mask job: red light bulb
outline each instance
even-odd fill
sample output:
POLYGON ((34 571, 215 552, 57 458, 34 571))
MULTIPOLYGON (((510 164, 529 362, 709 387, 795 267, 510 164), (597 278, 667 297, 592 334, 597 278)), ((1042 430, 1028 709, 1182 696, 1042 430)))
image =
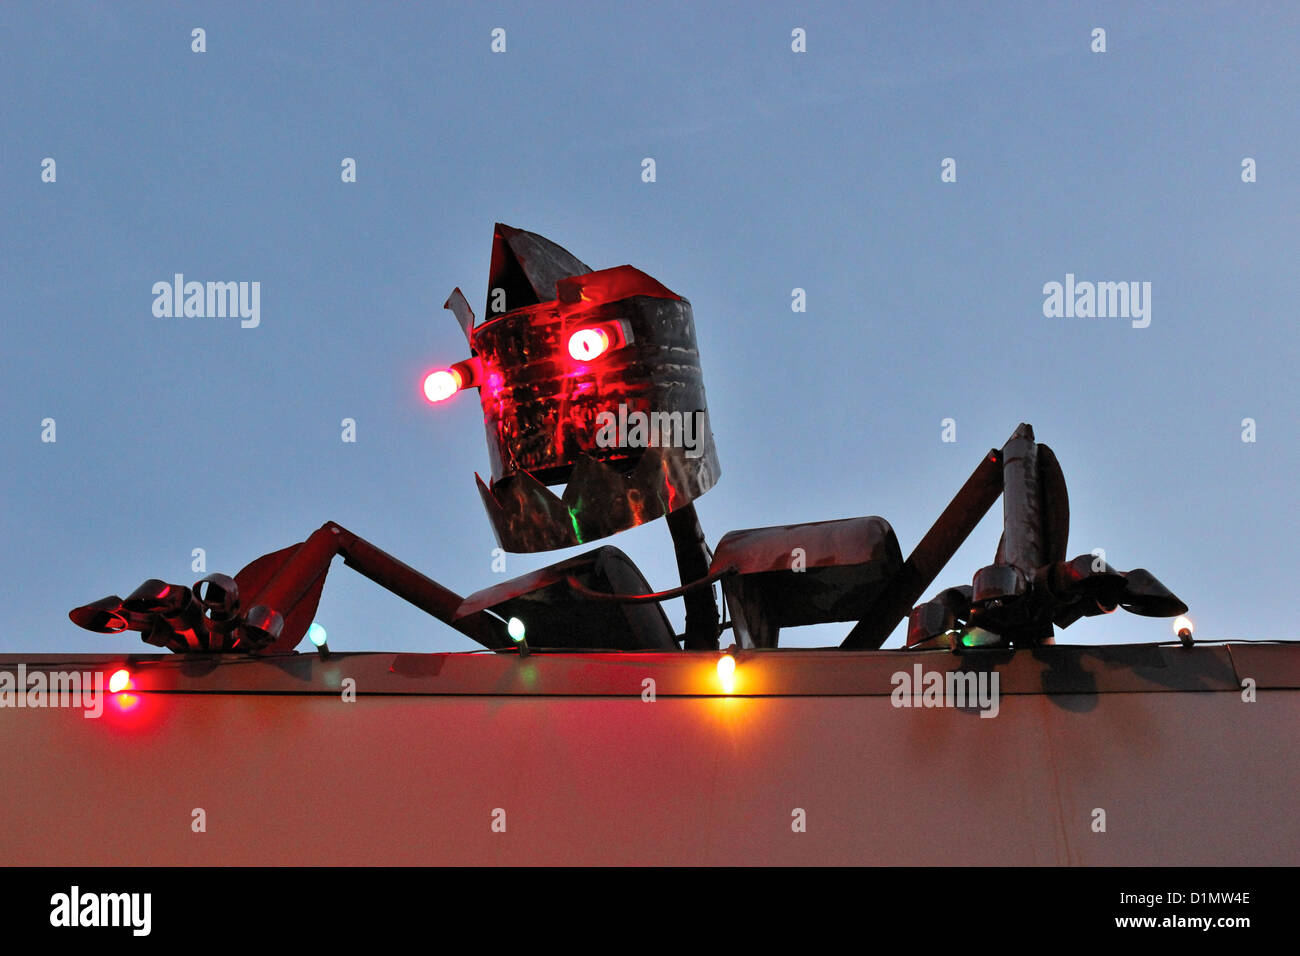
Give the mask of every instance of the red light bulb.
POLYGON ((449 398, 463 387, 463 378, 456 369, 442 369, 430 373, 425 379, 423 385, 423 392, 428 401, 432 403, 437 403, 449 398))
POLYGON ((130 684, 130 673, 127 669, 123 668, 113 672, 108 681, 108 688, 111 693, 118 693, 128 688, 130 684))
POLYGON ((578 361, 589 361, 598 357, 610 347, 610 337, 604 329, 598 328, 586 328, 575 332, 570 338, 568 344, 568 351, 572 358, 578 361))

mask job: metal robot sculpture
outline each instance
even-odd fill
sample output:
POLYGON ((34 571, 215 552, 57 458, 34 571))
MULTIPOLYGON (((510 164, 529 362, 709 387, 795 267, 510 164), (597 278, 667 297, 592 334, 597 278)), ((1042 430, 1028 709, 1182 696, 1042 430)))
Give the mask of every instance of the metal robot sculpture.
POLYGON ((732 531, 710 550, 693 502, 715 485, 721 472, 709 422, 691 303, 630 264, 596 271, 542 235, 496 224, 485 321, 479 324, 459 288, 446 301, 466 336, 470 357, 426 376, 424 394, 434 404, 476 387, 482 405, 491 472, 478 486, 497 540, 507 552, 541 552, 581 545, 663 517, 672 538, 681 585, 655 593, 626 554, 608 544, 463 598, 331 521, 302 542, 258 558, 235 575, 210 574, 190 588, 151 578, 123 600, 115 594, 69 612, 74 623, 97 632, 140 631, 145 642, 181 653, 270 653, 291 651, 306 636, 334 557, 483 646, 494 649, 716 650, 727 628, 740 648, 776 648, 782 627, 852 621, 841 648, 877 649, 906 617, 908 647, 1005 647, 1050 643, 1056 628, 1121 607, 1145 616, 1180 616, 1187 607, 1146 570, 1116 571, 1090 553, 1067 561, 1069 510, 1065 479, 1054 454, 1022 423, 1003 446, 989 451, 906 560, 887 520, 873 516, 732 531), (976 572, 970 584, 947 588, 925 603, 916 603, 999 496, 1003 501, 1003 534, 992 563, 976 572), (679 596, 686 605, 684 634, 676 635, 660 605, 679 596), (719 616, 718 587, 730 622, 719 616))

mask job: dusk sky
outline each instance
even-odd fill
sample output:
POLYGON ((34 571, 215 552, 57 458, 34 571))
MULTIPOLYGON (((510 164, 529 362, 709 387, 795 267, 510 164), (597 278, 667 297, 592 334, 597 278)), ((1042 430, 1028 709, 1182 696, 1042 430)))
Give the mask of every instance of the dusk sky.
MULTIPOLYGON (((155 577, 190 585, 194 549, 203 549, 207 570, 230 573, 334 520, 463 595, 502 581, 473 474, 490 472, 476 395, 431 407, 419 393, 424 373, 468 356, 463 335, 442 304, 455 285, 481 311, 495 221, 547 235, 596 269, 632 263, 692 302, 722 479, 696 506, 711 543, 730 530, 865 515, 886 517, 907 554, 986 452, 1026 420, 1059 457, 1070 487, 1072 557, 1101 547, 1116 568, 1145 567, 1188 603, 1200 639, 1293 638, 1298 410, 1300 8, 1293 4, 473 4, 108 4, 0 5, 0 301, 3 335, 3 652, 151 651, 135 633, 96 636, 72 625, 69 608, 155 577), (260 282, 260 319, 156 317, 152 287, 179 272, 189 281, 260 282), (1124 317, 1045 316, 1045 284, 1077 281, 1149 284, 1149 326, 1124 317), (792 312, 792 290, 805 289, 807 312, 792 312), (356 160, 356 182, 341 181, 344 158, 356 160)), ((342 566, 333 566, 317 616, 335 650, 471 650, 477 645, 342 566)), ((602 541, 627 551, 657 590, 679 584, 668 529, 661 520, 602 541)), ((1170 622, 1119 612, 1058 632, 1062 643, 1169 640, 1170 622)), ((964 583, 994 556, 1002 519, 997 506, 928 591, 964 583)), ((837 645, 851 624, 783 631, 782 645, 837 645)), ((512 577, 584 549, 508 557, 512 577)))

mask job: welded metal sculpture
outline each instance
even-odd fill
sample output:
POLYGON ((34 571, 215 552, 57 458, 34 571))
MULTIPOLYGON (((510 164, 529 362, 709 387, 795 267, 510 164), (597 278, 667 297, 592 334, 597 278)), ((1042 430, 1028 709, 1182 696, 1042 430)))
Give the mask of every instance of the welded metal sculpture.
POLYGON ((691 304, 631 265, 595 272, 547 239, 499 224, 494 237, 489 304, 509 309, 477 327, 458 289, 448 301, 465 331, 473 356, 468 362, 469 383, 479 386, 492 473, 490 485, 479 479, 480 492, 499 543, 506 551, 533 552, 567 547, 602 538, 685 507, 715 484, 720 472, 708 420, 691 304), (646 423, 647 442, 663 430, 653 424, 674 423, 679 434, 691 431, 692 447, 663 443, 644 447, 602 440, 602 422, 625 423, 629 418, 646 423), (545 486, 567 483, 561 497, 545 486))
POLYGON ((717 649, 725 626, 740 647, 777 647, 782 627, 853 621, 842 648, 878 648, 905 618, 908 647, 1023 646, 1052 641, 1055 628, 1120 607, 1147 616, 1177 616, 1188 608, 1143 568, 1120 573, 1090 554, 1066 560, 1070 510, 1064 477, 1054 454, 1022 423, 1002 448, 991 449, 906 560, 888 521, 876 516, 732 531, 711 551, 692 505, 721 475, 708 417, 691 303, 630 265, 596 271, 545 237, 499 224, 494 231, 486 320, 479 324, 459 288, 446 301, 466 335, 471 357, 428 375, 424 391, 432 403, 477 387, 482 405, 492 475, 478 486, 498 541, 507 551, 538 552, 584 544, 663 517, 673 540, 681 586, 655 593, 626 554, 607 545, 463 598, 339 526, 328 522, 304 542, 258 558, 233 577, 210 575, 190 588, 150 579, 125 600, 112 596, 70 611, 73 622, 97 632, 141 631, 146 642, 180 652, 261 653, 292 650, 308 631, 334 557, 487 648, 513 648, 507 620, 525 621, 532 649, 595 648, 617 650, 717 649), (922 604, 916 604, 999 496, 1003 499, 1003 535, 992 564, 922 604), (686 602, 686 632, 674 635, 660 604, 679 596, 686 602), (716 584, 732 616, 720 624, 716 584))

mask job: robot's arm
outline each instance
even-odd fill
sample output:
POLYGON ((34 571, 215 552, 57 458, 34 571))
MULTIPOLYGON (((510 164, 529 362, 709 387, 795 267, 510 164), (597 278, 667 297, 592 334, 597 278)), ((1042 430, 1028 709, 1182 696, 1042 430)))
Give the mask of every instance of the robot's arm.
POLYGON ((68 616, 80 626, 106 634, 138 629, 147 642, 179 652, 284 652, 299 644, 312 622, 330 564, 335 556, 343 556, 345 564, 487 648, 500 648, 512 644, 500 621, 485 613, 456 617, 463 598, 334 522, 327 522, 304 542, 257 558, 234 577, 218 574, 209 575, 190 588, 150 578, 123 601, 115 595, 72 610, 68 616))

